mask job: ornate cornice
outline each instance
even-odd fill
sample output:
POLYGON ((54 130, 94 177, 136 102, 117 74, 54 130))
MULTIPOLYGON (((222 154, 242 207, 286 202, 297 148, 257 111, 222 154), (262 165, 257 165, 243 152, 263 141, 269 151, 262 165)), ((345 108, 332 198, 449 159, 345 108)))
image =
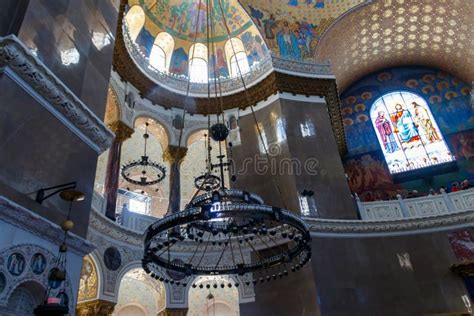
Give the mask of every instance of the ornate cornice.
POLYGON ((113 134, 97 116, 73 93, 68 89, 66 85, 55 76, 38 58, 34 56, 24 44, 15 35, 11 35, 6 37, 0 37, 0 63, 1 71, 17 83, 39 103, 47 109, 82 140, 99 154, 111 146, 113 138, 113 134))
MULTIPOLYGON (((53 223, 39 215, 19 205, 3 196, 0 196, 0 220, 11 224, 21 229, 36 235, 40 238, 46 240, 51 243, 59 246, 61 244, 64 237, 64 232, 59 225, 53 223)), ((82 257, 83 256, 93 251, 95 248, 92 244, 80 237, 72 233, 68 233, 67 244, 70 250, 82 257)))
POLYGON ((310 230, 312 236, 323 237, 337 237, 342 238, 386 236, 407 235, 452 230, 461 228, 472 227, 474 224, 474 211, 461 212, 432 216, 408 218, 404 219, 372 221, 362 220, 337 220, 314 218, 306 217, 305 220, 310 230))

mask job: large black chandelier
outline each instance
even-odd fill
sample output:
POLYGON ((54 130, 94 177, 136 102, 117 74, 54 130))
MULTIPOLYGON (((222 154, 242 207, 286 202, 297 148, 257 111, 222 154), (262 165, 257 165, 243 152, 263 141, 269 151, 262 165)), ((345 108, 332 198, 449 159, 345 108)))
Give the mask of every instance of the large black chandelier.
POLYGON ((121 174, 124 179, 128 182, 136 185, 145 186, 150 186, 156 184, 160 182, 165 178, 166 174, 166 167, 159 163, 154 161, 150 160, 147 154, 147 141, 149 137, 148 130, 149 123, 147 121, 145 124, 145 133, 143 134, 144 142, 144 152, 143 156, 139 159, 131 161, 122 166, 121 174))
POLYGON ((252 276, 246 281, 255 283, 273 280, 288 275, 289 270, 295 272, 307 263, 311 256, 310 234, 302 219, 288 210, 265 205, 259 196, 241 190, 231 189, 223 189, 205 193, 194 198, 183 211, 169 215, 150 226, 145 233, 145 249, 142 263, 145 271, 158 279, 166 282, 179 283, 175 278, 166 278, 160 277, 162 269, 175 272, 182 276, 181 280, 194 276, 211 275, 225 275, 252 276))
MULTIPOLYGON (((208 114, 208 130, 206 148, 207 152, 206 171, 196 179, 194 184, 198 190, 183 210, 177 212, 173 212, 149 226, 145 232, 144 251, 142 262, 143 269, 154 278, 167 283, 186 286, 192 281, 192 287, 210 288, 211 284, 195 283, 198 276, 213 276, 226 275, 233 276, 234 283, 220 284, 221 288, 228 286, 239 286, 239 280, 247 285, 253 285, 285 277, 290 273, 300 270, 311 258, 311 238, 307 227, 302 219, 295 213, 283 208, 265 205, 263 199, 258 195, 242 190, 226 188, 223 174, 233 166, 223 153, 222 146, 226 146, 231 155, 232 144, 227 142, 228 130, 225 124, 222 93, 215 63, 213 63, 214 78, 208 78, 208 109, 218 109, 220 104, 212 104, 213 100, 221 102, 214 124, 208 114), (211 163, 211 138, 219 145, 218 163, 211 163), (211 99, 211 81, 214 85, 215 98, 211 99), (217 168, 220 172, 219 176, 213 174, 217 168)), ((219 15, 226 30, 234 55, 235 51, 223 9, 222 0, 217 0, 217 8, 213 8, 214 1, 207 1, 207 32, 208 60, 210 60, 210 49, 215 56, 215 43, 209 40, 214 37, 214 19, 209 16, 220 10, 219 15)), ((269 155, 252 106, 251 113, 268 159, 269 155)), ((190 79, 188 78, 186 98, 186 104, 183 110, 182 121, 184 122, 188 103, 190 79)), ((238 61, 237 68, 247 97, 247 90, 238 61)), ((180 132, 178 145, 181 145, 184 123, 180 132)), ((211 287, 218 288, 219 284, 215 283, 211 287)), ((236 177, 232 175, 230 180, 235 181, 236 177)), ((275 183, 280 193, 279 183, 275 183)), ((200 10, 197 17, 199 22, 200 10)))

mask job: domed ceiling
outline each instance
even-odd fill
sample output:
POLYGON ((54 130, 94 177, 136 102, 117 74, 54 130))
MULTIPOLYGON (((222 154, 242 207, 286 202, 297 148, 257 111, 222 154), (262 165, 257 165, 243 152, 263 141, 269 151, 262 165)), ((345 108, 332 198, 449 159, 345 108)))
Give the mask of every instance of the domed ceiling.
POLYGON ((324 31, 340 16, 347 11, 364 2, 364 0, 340 0, 336 1, 322 0, 241 0, 240 2, 248 12, 263 35, 268 47, 270 48, 273 56, 284 59, 304 61, 315 61, 315 54, 316 48, 324 31))
POLYGON ((346 15, 330 27, 321 40, 316 53, 316 58, 322 60, 330 59, 333 71, 336 77, 341 92, 361 78, 380 69, 403 65, 429 66, 441 69, 454 75, 467 82, 474 81, 474 38, 472 34, 474 27, 474 15, 472 11, 472 1, 460 0, 385 0, 371 2, 357 8, 346 15))
POLYGON ((136 64, 152 80, 174 92, 186 91, 188 76, 191 76, 191 95, 198 96, 207 93, 207 78, 218 78, 221 84, 221 90, 226 94, 242 89, 240 71, 244 75, 246 85, 250 85, 260 80, 272 70, 270 54, 265 43, 253 21, 239 3, 235 0, 129 0, 123 20, 124 40, 129 53, 136 64), (193 71, 189 72, 190 60, 194 57, 200 59, 201 75, 193 78, 193 71), (163 60, 161 64, 156 62, 156 57, 163 60), (161 49, 157 57, 156 46, 161 49), (240 70, 236 64, 235 60, 239 60, 240 70), (206 76, 206 66, 209 72, 206 76))
MULTIPOLYGON (((145 24, 146 29, 154 36, 163 31, 167 32, 175 38, 194 43, 195 41, 203 43, 207 43, 207 28, 208 0, 189 0, 185 1, 175 0, 130 0, 129 5, 140 5, 143 9, 147 18, 145 24)), ((232 37, 238 36, 253 26, 252 22, 237 1, 225 1, 214 0, 208 9, 213 11, 209 13, 210 22, 214 27, 213 33, 210 40, 214 42, 221 42, 228 40, 228 33, 221 13, 224 12, 225 16, 225 21, 232 37)))

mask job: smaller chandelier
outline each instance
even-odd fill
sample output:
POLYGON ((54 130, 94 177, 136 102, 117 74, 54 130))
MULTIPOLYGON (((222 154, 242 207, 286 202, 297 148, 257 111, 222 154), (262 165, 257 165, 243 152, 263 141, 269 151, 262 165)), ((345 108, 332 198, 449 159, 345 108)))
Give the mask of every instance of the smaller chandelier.
POLYGON ((156 184, 160 182, 165 178, 166 174, 166 167, 159 163, 153 161, 148 158, 147 153, 147 141, 149 137, 148 130, 149 122, 145 123, 146 127, 145 132, 143 135, 144 141, 144 152, 143 156, 139 159, 133 160, 122 166, 121 176, 128 182, 137 185, 144 186, 148 186, 156 184))

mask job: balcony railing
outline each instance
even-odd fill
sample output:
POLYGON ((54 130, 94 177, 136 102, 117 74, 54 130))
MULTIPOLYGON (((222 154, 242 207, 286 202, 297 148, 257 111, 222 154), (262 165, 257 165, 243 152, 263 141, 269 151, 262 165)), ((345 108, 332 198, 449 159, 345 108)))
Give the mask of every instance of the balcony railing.
POLYGON ((440 215, 459 212, 474 211, 474 189, 470 189, 456 192, 446 193, 443 189, 439 195, 430 195, 422 197, 404 199, 399 195, 396 200, 368 202, 362 202, 356 198, 360 216, 362 220, 378 220, 397 219, 432 216, 440 215))

